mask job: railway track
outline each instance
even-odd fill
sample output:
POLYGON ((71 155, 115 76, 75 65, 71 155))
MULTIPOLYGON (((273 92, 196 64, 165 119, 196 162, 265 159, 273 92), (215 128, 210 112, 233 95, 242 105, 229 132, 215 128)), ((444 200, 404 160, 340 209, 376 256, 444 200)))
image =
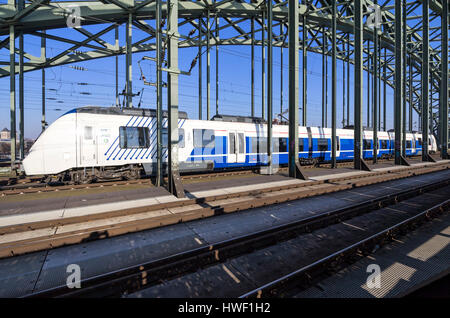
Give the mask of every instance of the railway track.
MULTIPOLYGON (((368 231, 364 238, 359 237, 348 245, 340 246, 334 242, 324 256, 315 259, 314 257, 301 259, 306 265, 274 279, 268 273, 269 281, 256 288, 242 292, 243 284, 237 285, 235 295, 216 295, 209 290, 203 297, 225 296, 232 297, 277 297, 289 295, 289 291, 299 290, 299 283, 303 289, 310 285, 325 272, 339 269, 341 265, 355 260, 355 254, 361 255, 369 253, 377 246, 381 245, 403 230, 408 229, 417 223, 449 210, 450 202, 448 195, 450 188, 450 178, 442 178, 431 182, 355 204, 263 230, 186 251, 160 259, 90 278, 81 282, 82 289, 68 289, 65 285, 27 295, 29 297, 118 297, 131 294, 144 289, 159 288, 163 283, 186 277, 195 272, 197 278, 202 276, 202 272, 213 266, 219 266, 230 260, 270 248, 277 249, 278 245, 294 240, 303 235, 363 216, 382 213, 385 208, 395 209, 398 205, 403 203, 416 207, 400 220, 393 218, 383 230, 368 231), (409 203, 408 199, 426 203, 424 207, 409 203)), ((189 283, 189 290, 201 290, 202 286, 196 286, 201 280, 186 278, 189 283)), ((261 259, 249 256, 247 266, 260 268, 262 264, 256 265, 261 259)), ((279 266, 266 259, 265 265, 269 268, 279 266)), ((389 214, 385 210, 383 218, 389 219, 389 214)), ((166 284, 166 289, 170 288, 171 284, 166 284)))
MULTIPOLYGON (((48 183, 36 182, 41 178, 23 179, 18 183, 0 186, 0 196, 21 195, 35 193, 41 193, 63 191, 70 191, 84 189, 108 187, 138 184, 145 184, 150 185, 151 183, 150 177, 142 177, 141 179, 131 180, 114 180, 82 184, 71 185, 59 183, 48 183)), ((233 171, 209 173, 205 173, 181 176, 182 180, 202 180, 209 179, 209 180, 222 177, 232 176, 249 175, 254 174, 254 170, 241 170, 237 171, 233 171)))
POLYGON ((202 218, 285 202, 318 195, 379 183, 442 170, 450 168, 450 162, 430 166, 412 167, 406 167, 399 170, 388 170, 344 177, 336 177, 328 180, 312 181, 270 187, 250 192, 241 192, 187 199, 145 206, 71 217, 59 217, 38 221, 4 226, 0 226, 0 258, 48 249, 56 247, 125 234, 202 218))
MULTIPOLYGON (((6 179, 0 180, 0 196, 7 196, 54 192, 63 191, 70 191, 87 189, 120 186, 142 184, 140 185, 149 184, 151 182, 149 177, 145 177, 135 180, 114 180, 83 184, 72 185, 60 183, 44 183, 39 181, 43 178, 41 177, 29 177, 22 179, 6 179)), ((255 170, 249 169, 251 170, 241 170, 209 173, 187 174, 181 176, 182 180, 185 181, 211 180, 225 177, 242 176, 255 174, 255 170)), ((332 165, 328 163, 323 163, 319 165, 302 166, 303 169, 324 168, 328 168, 332 165)), ((353 161, 343 162, 338 163, 338 168, 349 167, 353 167, 353 161)), ((279 172, 288 172, 287 167, 280 167, 279 172)), ((392 162, 392 160, 379 160, 379 163, 388 162, 392 162)))
MULTIPOLYGON (((405 234, 409 231, 413 230, 422 223, 428 221, 437 216, 450 211, 450 200, 448 196, 450 189, 447 182, 444 189, 434 191, 430 193, 440 196, 441 201, 424 210, 416 210, 414 215, 399 221, 392 221, 391 225, 364 238, 334 251, 325 256, 306 265, 298 268, 285 275, 277 278, 252 290, 240 295, 239 298, 293 297, 297 293, 319 282, 321 278, 328 276, 331 273, 335 273, 353 263, 357 260, 377 250, 383 245, 391 241, 397 237, 405 234)), ((430 197, 422 194, 417 198, 426 200, 430 197)), ((397 205, 393 205, 393 209, 397 205)))

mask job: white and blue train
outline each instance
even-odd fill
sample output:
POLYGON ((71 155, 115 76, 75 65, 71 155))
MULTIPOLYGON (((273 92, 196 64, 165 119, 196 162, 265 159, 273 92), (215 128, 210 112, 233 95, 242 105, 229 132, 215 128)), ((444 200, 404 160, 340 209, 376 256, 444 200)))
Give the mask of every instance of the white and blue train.
MULTIPOLYGON (((103 107, 87 106, 69 111, 52 123, 38 138, 23 161, 23 169, 27 175, 44 175, 61 180, 70 180, 77 183, 110 178, 136 178, 143 174, 154 174, 156 163, 156 111, 151 109, 122 109, 114 107, 103 107)), ((180 172, 249 168, 261 166, 267 163, 267 137, 266 124, 257 118, 217 115, 208 121, 188 119, 187 114, 179 111, 179 152, 180 172)), ((331 129, 316 127, 299 127, 299 156, 301 164, 309 164, 329 161, 331 156, 331 129)), ((273 163, 280 165, 288 165, 288 124, 273 124, 273 163)), ((337 161, 353 160, 353 129, 337 129, 337 161)), ((393 156, 394 133, 379 131, 378 157, 383 158, 393 156)), ((406 156, 421 155, 422 144, 421 133, 406 133, 406 156)), ((373 154, 373 134, 371 130, 363 130, 363 148, 364 158, 371 158, 373 154)), ((163 145, 167 145, 167 114, 163 113, 163 145)), ((436 151, 437 147, 435 138, 431 136, 428 142, 431 151, 436 151)), ((163 161, 167 163, 167 148, 163 148, 163 161)))

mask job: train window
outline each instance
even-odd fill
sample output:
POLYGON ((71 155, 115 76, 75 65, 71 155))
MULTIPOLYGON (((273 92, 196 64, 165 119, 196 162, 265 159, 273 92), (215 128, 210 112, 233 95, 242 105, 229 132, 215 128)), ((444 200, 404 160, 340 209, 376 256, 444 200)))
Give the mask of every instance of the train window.
POLYGON ((418 140, 418 145, 421 146, 422 146, 422 138, 419 137, 418 140))
POLYGON ((280 153, 285 152, 287 152, 288 151, 287 138, 278 138, 279 146, 279 151, 280 153))
POLYGON ((239 147, 238 145, 239 151, 240 154, 245 153, 245 138, 243 133, 238 133, 239 147))
POLYGON ((252 153, 267 153, 267 137, 255 137, 257 138, 252 138, 253 142, 252 143, 252 153))
POLYGON ((299 152, 303 152, 305 147, 304 146, 304 140, 303 138, 299 138, 299 152))
POLYGON ((371 149, 372 149, 372 144, 371 146, 372 140, 367 139, 363 139, 363 148, 364 150, 371 149))
POLYGON ((257 153, 258 151, 257 142, 258 144, 258 138, 256 137, 252 137, 250 138, 251 148, 251 152, 253 153, 257 153))
POLYGON ((93 139, 93 135, 92 130, 93 130, 91 126, 85 126, 84 129, 84 138, 85 140, 89 140, 93 139))
MULTIPOLYGON (((180 128, 178 129, 179 139, 178 144, 179 148, 184 148, 185 146, 185 140, 184 129, 180 128)), ((163 147, 167 148, 168 146, 168 128, 162 128, 162 143, 163 147)), ((156 138, 155 140, 156 143, 156 138)), ((155 138, 157 137, 153 137, 155 138)))
POLYGON ((412 145, 411 140, 407 140, 406 143, 406 148, 408 149, 412 148, 412 145))
POLYGON ((340 151, 340 140, 338 136, 336 136, 336 151, 340 151))
POLYGON ((287 152, 287 138, 274 138, 272 139, 273 147, 272 145, 273 152, 278 152, 282 153, 283 152, 287 152))
POLYGON ((306 152, 304 151, 308 152, 310 148, 309 143, 309 139, 301 138, 299 140, 299 152, 306 152))
POLYGON ((279 138, 272 138, 272 146, 273 152, 280 152, 279 149, 280 145, 279 140, 279 138))
POLYGON ((328 139, 324 138, 319 138, 317 142, 318 146, 318 151, 328 151, 328 139))
POLYGON ((381 148, 382 149, 388 149, 388 144, 387 140, 380 140, 381 148))
POLYGON ((185 136, 184 129, 180 128, 178 130, 179 135, 179 139, 178 144, 179 148, 184 148, 185 146, 185 136))
POLYGON ((258 152, 261 153, 267 153, 267 137, 258 137, 258 152))
POLYGON ((194 129, 193 131, 194 147, 197 148, 214 148, 215 146, 215 139, 214 130, 206 129, 194 129))
POLYGON ((236 153, 235 142, 235 133, 229 133, 229 150, 230 148, 229 152, 230 154, 234 154, 236 153))
POLYGON ((168 128, 162 128, 162 144, 163 148, 167 148, 168 146, 168 128))
MULTIPOLYGON (((120 148, 149 148, 149 129, 146 127, 126 127, 122 126, 119 130, 120 148)), ((167 137, 166 140, 167 143, 167 137)), ((164 139, 163 142, 164 144, 164 139)))

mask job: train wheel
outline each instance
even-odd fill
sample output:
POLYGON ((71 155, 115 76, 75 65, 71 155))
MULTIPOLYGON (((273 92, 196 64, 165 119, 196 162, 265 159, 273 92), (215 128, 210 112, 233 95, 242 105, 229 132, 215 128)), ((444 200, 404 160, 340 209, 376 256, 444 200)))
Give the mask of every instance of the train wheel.
POLYGON ((88 175, 84 175, 84 173, 80 172, 76 172, 71 175, 71 179, 73 184, 88 184, 92 182, 92 176, 88 175))
POLYGON ((139 179, 140 175, 140 170, 138 169, 131 169, 127 171, 126 171, 123 176, 123 179, 128 180, 134 180, 139 179))
POLYGON ((84 174, 81 178, 80 182, 82 183, 80 184, 87 184, 92 183, 92 176, 84 176, 84 174))

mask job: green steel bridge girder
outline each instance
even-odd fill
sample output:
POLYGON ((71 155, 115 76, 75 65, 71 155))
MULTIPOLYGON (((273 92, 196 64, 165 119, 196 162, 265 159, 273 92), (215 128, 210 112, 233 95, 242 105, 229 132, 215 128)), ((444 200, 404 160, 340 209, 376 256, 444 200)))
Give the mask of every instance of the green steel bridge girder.
MULTIPOLYGON (((133 20, 139 28, 147 32, 150 36, 145 40, 138 41, 132 44, 132 53, 156 50, 156 44, 148 42, 154 38, 154 29, 144 21, 154 19, 156 3, 152 0, 137 2, 130 0, 71 1, 63 2, 44 0, 35 0, 20 10, 10 3, 15 1, 9 0, 8 4, 0 5, 0 36, 8 36, 0 41, 0 49, 9 49, 9 27, 14 24, 16 37, 19 32, 61 41, 83 48, 89 48, 91 51, 75 52, 63 52, 52 58, 38 57, 24 52, 24 57, 29 60, 24 63, 24 72, 100 58, 126 54, 126 46, 112 45, 101 39, 102 35, 114 29, 114 26, 126 23, 129 13, 133 13, 133 20), (86 40, 78 41, 63 39, 41 31, 67 28, 67 14, 65 8, 73 5, 79 6, 82 19, 80 31, 86 36, 86 40), (82 27, 94 24, 111 24, 100 32, 92 35, 82 27)), ((211 18, 217 16, 226 20, 220 26, 219 31, 229 28, 235 29, 240 34, 227 38, 221 36, 218 42, 213 33, 210 39, 210 46, 219 45, 251 45, 250 30, 243 30, 239 24, 254 17, 258 24, 263 8, 263 1, 256 1, 205 0, 201 1, 179 1, 179 25, 190 24, 196 27, 195 20, 205 16, 209 8, 211 18)), ((299 4, 299 15, 305 15, 308 26, 308 51, 324 54, 318 33, 323 26, 331 28, 331 8, 326 1, 318 0, 322 7, 315 7, 311 4, 307 6, 299 4)), ((381 16, 385 31, 380 33, 380 49, 384 48, 393 53, 395 48, 394 33, 393 29, 395 17, 392 7, 382 7, 381 16)), ((346 12, 337 18, 337 31, 352 34, 354 25, 351 6, 345 7, 352 1, 336 1, 346 12)), ((287 2, 276 1, 273 9, 274 29, 273 34, 280 23, 287 24, 288 11, 287 2)), ((180 35, 179 48, 195 47, 199 45, 197 32, 194 36, 180 35)), ((420 45, 410 53, 415 75, 421 73, 421 58, 420 45)), ((388 76, 384 79, 391 88, 394 84, 393 77, 395 69, 391 56, 385 61, 380 61, 380 65, 387 64, 388 76)), ((442 6, 439 0, 430 0, 430 11, 437 16, 442 13, 442 6)), ((9 60, 0 60, 0 77, 10 76, 9 60)), ((439 67, 431 67, 434 89, 439 90, 440 75, 439 67)), ((407 31, 414 43, 422 42, 420 29, 411 29, 409 26, 407 31)), ((430 56, 436 65, 440 64, 439 51, 430 46, 430 56)), ((373 30, 366 26, 363 31, 364 40, 373 41, 373 30)), ((274 36, 273 47, 287 46, 288 43, 274 36)), ((363 8, 367 9, 375 1, 363 0, 363 8)), ((337 51, 337 59, 346 59, 346 53, 337 51)), ((167 17, 166 3, 162 4, 162 16, 167 17)), ((338 35, 338 40, 345 44, 347 39, 338 35)), ((419 98, 420 92, 414 88, 414 95, 419 98)), ((202 46, 207 46, 206 39, 200 41, 202 46)), ((261 45, 261 40, 256 40, 254 45, 261 45)), ((418 102, 414 109, 420 113, 418 102)), ((20 72, 17 61, 15 72, 20 72)), ((261 31, 261 27, 254 32, 261 31)), ((20 52, 16 47, 16 53, 20 52)))

